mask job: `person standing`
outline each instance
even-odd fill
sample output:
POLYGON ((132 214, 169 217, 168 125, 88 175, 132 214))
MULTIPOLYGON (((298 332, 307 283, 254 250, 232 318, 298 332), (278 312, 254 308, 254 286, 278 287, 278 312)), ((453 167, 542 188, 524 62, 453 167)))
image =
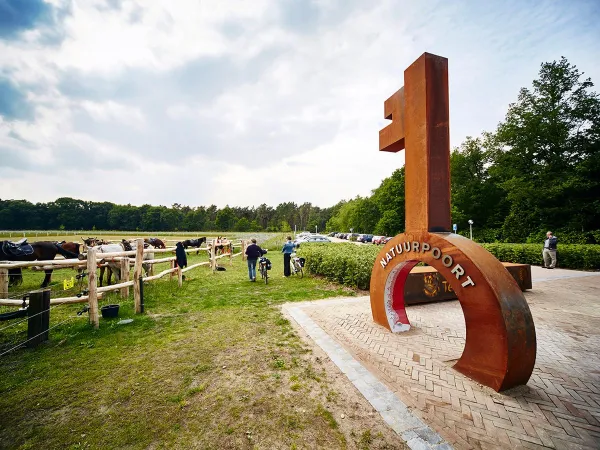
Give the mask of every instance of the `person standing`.
POLYGON ((544 241, 543 258, 544 263, 543 268, 552 269, 556 268, 557 258, 557 238, 553 235, 551 231, 546 232, 546 240, 544 241))
MULTIPOLYGON (((175 253, 176 257, 175 262, 175 266, 178 267, 184 268, 188 265, 186 252, 182 242, 177 242, 176 245, 176 249, 175 253)), ((182 275, 182 279, 184 280, 186 275, 182 275)))
POLYGON ((287 242, 283 244, 282 252, 284 255, 284 276, 288 278, 291 274, 291 266, 290 268, 291 255, 294 251, 295 246, 292 241, 292 239, 289 235, 287 238, 287 242))
POLYGON ((255 282, 256 280, 256 269, 257 261, 261 256, 267 252, 257 245, 255 237, 251 241, 252 243, 246 248, 245 253, 247 257, 248 271, 250 281, 255 282))

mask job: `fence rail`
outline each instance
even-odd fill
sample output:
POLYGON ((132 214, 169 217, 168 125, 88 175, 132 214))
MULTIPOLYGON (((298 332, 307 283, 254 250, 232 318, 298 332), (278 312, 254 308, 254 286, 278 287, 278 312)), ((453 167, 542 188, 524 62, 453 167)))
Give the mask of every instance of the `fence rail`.
POLYGON ((197 251, 209 251, 209 261, 193 264, 184 268, 175 265, 176 256, 147 260, 143 259, 145 253, 165 253, 175 251, 175 247, 164 249, 143 249, 143 239, 137 239, 137 250, 108 253, 98 253, 95 247, 88 248, 86 260, 74 259, 64 259, 24 262, 0 262, 0 306, 7 306, 22 307, 27 300, 8 299, 8 270, 14 268, 34 268, 34 270, 71 268, 76 269, 87 268, 87 275, 88 284, 87 295, 51 299, 49 304, 89 303, 90 321, 95 328, 99 327, 98 308, 98 300, 104 293, 120 289, 122 296, 128 297, 130 287, 134 287, 134 301, 136 312, 141 312, 141 296, 139 282, 149 282, 177 273, 179 286, 181 286, 183 273, 205 265, 210 265, 214 273, 216 269, 216 263, 218 259, 229 257, 230 261, 237 256, 244 255, 246 240, 230 241, 231 245, 241 244, 242 251, 234 254, 230 252, 217 256, 214 239, 210 246, 197 248, 185 249, 186 253, 197 251), (98 287, 96 279, 96 269, 108 263, 121 261, 122 274, 126 280, 114 285, 98 287), (158 264, 171 261, 171 268, 164 270, 158 274, 142 277, 142 266, 158 264), (134 268, 133 280, 129 280, 129 268, 132 264, 134 268), (128 258, 134 254, 136 258, 128 258))

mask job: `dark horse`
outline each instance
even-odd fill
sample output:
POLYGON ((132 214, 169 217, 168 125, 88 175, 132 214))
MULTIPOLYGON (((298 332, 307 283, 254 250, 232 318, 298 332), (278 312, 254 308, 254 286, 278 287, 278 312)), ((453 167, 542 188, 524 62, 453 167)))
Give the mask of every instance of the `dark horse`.
MULTIPOLYGON (((206 237, 202 237, 200 238, 194 239, 190 239, 182 241, 182 246, 186 249, 189 247, 194 247, 199 249, 199 248, 202 244, 206 242, 206 237)), ((195 253, 198 254, 199 250, 195 253)))
MULTIPOLYGON (((63 243, 44 241, 35 242, 28 244, 24 239, 17 247, 23 248, 29 244, 31 248, 23 252, 15 251, 11 252, 9 247, 14 248, 9 241, 0 241, 0 260, 17 261, 34 261, 38 260, 42 261, 49 260, 53 260, 58 253, 68 259, 79 258, 79 244, 75 243, 63 243)), ((9 269, 9 284, 12 286, 22 284, 22 271, 20 267, 13 269, 9 269)), ((40 287, 47 287, 51 281, 53 269, 47 269, 45 272, 45 278, 40 287)))
POLYGON ((145 244, 149 244, 153 246, 154 248, 165 249, 166 247, 165 243, 160 239, 156 238, 148 238, 144 239, 145 244))

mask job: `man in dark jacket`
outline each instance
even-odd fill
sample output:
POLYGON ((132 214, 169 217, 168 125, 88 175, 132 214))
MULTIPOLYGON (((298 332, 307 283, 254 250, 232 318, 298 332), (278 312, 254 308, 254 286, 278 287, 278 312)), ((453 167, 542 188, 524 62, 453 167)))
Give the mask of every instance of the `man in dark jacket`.
POLYGON ((248 268, 249 278, 252 282, 256 281, 256 268, 257 260, 264 254, 268 252, 260 248, 256 243, 256 239, 252 238, 251 241, 252 243, 246 248, 245 253, 247 257, 248 268))
POLYGON ((546 239, 544 242, 543 257, 544 263, 543 268, 554 269, 556 265, 557 261, 557 238, 553 235, 551 231, 548 231, 546 235, 546 239))

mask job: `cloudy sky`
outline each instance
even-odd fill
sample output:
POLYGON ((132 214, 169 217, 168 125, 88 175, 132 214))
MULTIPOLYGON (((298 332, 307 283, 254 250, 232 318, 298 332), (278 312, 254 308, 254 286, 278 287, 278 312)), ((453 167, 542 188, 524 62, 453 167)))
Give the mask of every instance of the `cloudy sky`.
POLYGON ((378 152, 378 130, 385 126, 382 102, 403 85, 403 70, 425 51, 449 57, 451 145, 456 146, 467 136, 494 129, 522 86, 529 86, 543 62, 565 57, 600 84, 600 2, 596 0, 506 1, 296 0, 0 0, 0 198, 23 198, 33 201, 48 201, 64 196, 99 201, 139 204, 235 205, 246 206, 294 201, 326 206, 369 192, 404 162, 403 155, 378 152))

